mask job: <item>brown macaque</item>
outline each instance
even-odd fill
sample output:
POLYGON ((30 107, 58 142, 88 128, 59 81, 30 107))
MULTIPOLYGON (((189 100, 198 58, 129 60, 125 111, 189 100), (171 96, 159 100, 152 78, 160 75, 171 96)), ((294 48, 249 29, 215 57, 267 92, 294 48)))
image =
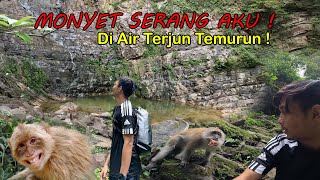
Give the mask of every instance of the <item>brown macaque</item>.
POLYGON ((88 180, 95 179, 94 174, 94 164, 93 157, 91 153, 91 149, 86 136, 74 130, 61 127, 51 127, 47 124, 41 123, 43 124, 20 124, 15 128, 13 133, 8 142, 14 159, 20 164, 27 168, 8 179, 11 180, 22 179, 33 180, 88 180))
POLYGON ((225 140, 225 133, 218 128, 191 128, 193 129, 188 129, 170 138, 166 145, 164 146, 156 156, 152 158, 150 162, 146 168, 149 169, 156 168, 162 161, 166 156, 174 152, 180 153, 176 155, 175 158, 181 160, 180 166, 184 166, 189 163, 189 159, 192 153, 197 149, 201 148, 206 150, 205 155, 205 159, 202 165, 206 165, 209 161, 214 152, 219 149, 219 151, 225 140))

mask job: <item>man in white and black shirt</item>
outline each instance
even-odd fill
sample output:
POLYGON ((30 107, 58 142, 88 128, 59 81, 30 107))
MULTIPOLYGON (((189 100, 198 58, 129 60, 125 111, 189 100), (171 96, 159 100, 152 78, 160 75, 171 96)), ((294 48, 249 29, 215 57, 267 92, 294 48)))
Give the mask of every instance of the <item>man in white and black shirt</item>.
POLYGON ((110 165, 109 180, 139 180, 141 172, 141 164, 139 155, 136 144, 137 142, 138 129, 137 122, 137 117, 130 101, 128 98, 133 94, 135 87, 133 81, 127 77, 123 77, 116 81, 115 82, 112 91, 118 105, 114 108, 113 113, 113 129, 111 151, 108 156, 105 164, 102 170, 100 177, 104 180, 108 173, 109 163, 110 165))
POLYGON ((284 133, 277 136, 270 140, 268 144, 263 148, 262 152, 249 166, 244 172, 235 179, 238 180, 253 180, 260 179, 269 172, 272 168, 276 168, 276 180, 320 180, 320 80, 306 80, 292 83, 279 90, 274 97, 274 105, 278 107, 281 113, 278 121, 283 129, 284 133))

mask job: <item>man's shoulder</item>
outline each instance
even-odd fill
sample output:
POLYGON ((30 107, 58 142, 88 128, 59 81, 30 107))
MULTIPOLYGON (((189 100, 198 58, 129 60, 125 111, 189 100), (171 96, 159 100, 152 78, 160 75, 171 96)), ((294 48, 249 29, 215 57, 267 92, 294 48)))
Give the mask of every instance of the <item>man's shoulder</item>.
POLYGON ((277 154, 278 152, 284 148, 289 150, 292 149, 293 149, 298 146, 298 142, 295 140, 288 139, 286 134, 282 133, 283 134, 280 134, 271 139, 264 148, 265 150, 269 152, 273 155, 277 154))
POLYGON ((131 101, 127 99, 128 100, 126 100, 120 105, 121 107, 121 114, 122 118, 124 116, 132 116, 133 114, 133 107, 131 101))

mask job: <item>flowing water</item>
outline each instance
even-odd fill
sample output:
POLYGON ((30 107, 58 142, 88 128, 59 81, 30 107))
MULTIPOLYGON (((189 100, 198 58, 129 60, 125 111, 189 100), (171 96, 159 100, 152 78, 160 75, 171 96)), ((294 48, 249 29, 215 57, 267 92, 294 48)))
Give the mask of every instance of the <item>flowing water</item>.
MULTIPOLYGON (((171 101, 153 101, 139 98, 132 97, 130 100, 134 106, 140 106, 146 109, 150 114, 151 119, 152 123, 160 122, 165 120, 174 119, 177 117, 183 118, 189 121, 193 122, 197 122, 212 121, 222 119, 222 113, 219 111, 211 108, 205 107, 194 106, 178 104, 171 101)), ((81 111, 100 113, 103 112, 111 112, 116 105, 115 99, 111 96, 95 96, 91 97, 82 97, 69 100, 77 105, 78 105, 81 111)), ((61 103, 55 103, 49 102, 45 104, 44 103, 43 107, 45 111, 53 111, 58 110, 61 103)))

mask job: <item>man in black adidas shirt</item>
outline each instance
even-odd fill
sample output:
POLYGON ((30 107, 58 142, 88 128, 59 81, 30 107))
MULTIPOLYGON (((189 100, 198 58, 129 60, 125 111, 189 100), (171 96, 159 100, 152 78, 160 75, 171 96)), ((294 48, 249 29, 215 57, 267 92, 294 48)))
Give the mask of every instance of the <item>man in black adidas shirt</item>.
POLYGON ((135 88, 132 80, 126 77, 122 77, 114 83, 112 90, 114 96, 117 102, 118 106, 115 107, 113 113, 113 130, 111 150, 104 166, 101 173, 101 180, 105 178, 107 174, 110 162, 110 167, 109 180, 127 179, 128 180, 139 180, 140 175, 141 171, 141 165, 139 155, 136 148, 138 126, 137 125, 137 118, 133 110, 131 103, 128 99, 133 93, 135 88))
POLYGON ((278 107, 281 113, 278 121, 283 129, 284 133, 277 136, 270 140, 268 144, 263 148, 262 152, 236 180, 253 180, 260 179, 269 172, 272 168, 276 168, 276 180, 320 180, 320 80, 306 80, 292 83, 286 86, 277 92, 273 99, 274 105, 278 107))

